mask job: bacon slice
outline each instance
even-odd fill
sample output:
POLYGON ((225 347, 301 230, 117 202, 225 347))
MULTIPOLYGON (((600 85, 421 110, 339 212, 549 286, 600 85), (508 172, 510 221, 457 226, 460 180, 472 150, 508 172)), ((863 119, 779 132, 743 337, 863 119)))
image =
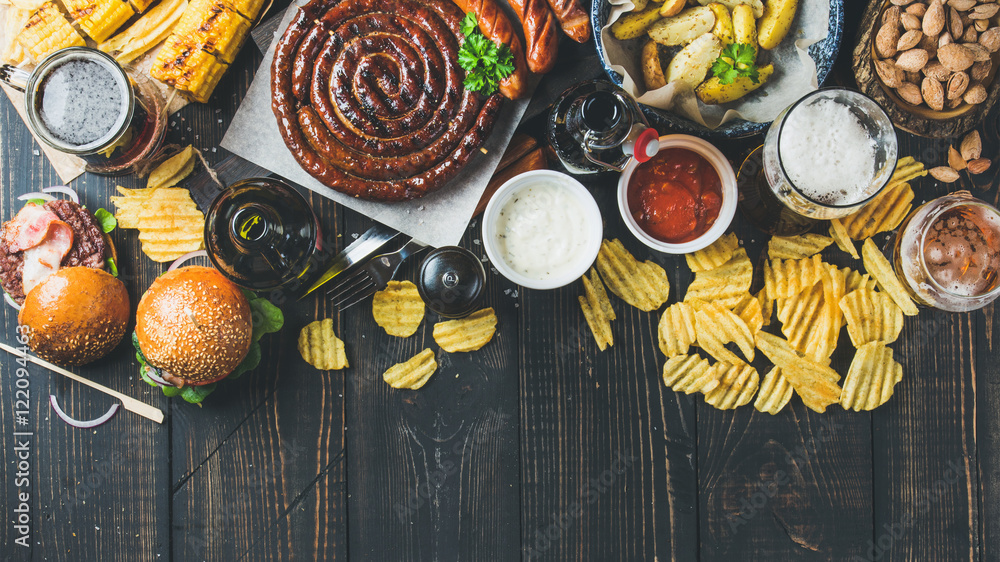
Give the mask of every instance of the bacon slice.
POLYGON ((3 225, 2 237, 7 244, 11 252, 24 251, 41 243, 48 233, 50 224, 54 221, 58 221, 59 217, 53 212, 40 205, 33 203, 28 203, 21 209, 13 219, 3 225))
POLYGON ((33 245, 24 251, 24 265, 22 275, 22 284, 26 295, 49 275, 59 270, 61 261, 69 252, 73 244, 73 230, 68 224, 60 220, 56 219, 48 222, 40 243, 33 245))

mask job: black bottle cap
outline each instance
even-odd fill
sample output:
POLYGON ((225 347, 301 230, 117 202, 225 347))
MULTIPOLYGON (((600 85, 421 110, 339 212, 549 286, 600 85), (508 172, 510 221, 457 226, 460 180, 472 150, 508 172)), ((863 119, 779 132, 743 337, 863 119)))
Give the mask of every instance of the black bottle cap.
POLYGON ((443 317, 454 318, 463 317, 476 310, 485 285, 485 270, 481 262, 472 252, 458 246, 446 246, 434 250, 427 255, 422 263, 418 277, 418 290, 427 307, 443 317))

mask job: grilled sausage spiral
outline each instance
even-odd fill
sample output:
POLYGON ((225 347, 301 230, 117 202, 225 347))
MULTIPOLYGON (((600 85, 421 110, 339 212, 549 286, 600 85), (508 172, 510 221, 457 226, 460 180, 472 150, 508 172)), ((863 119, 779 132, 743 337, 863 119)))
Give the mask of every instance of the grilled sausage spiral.
POLYGON ((277 46, 272 66, 272 108, 285 143, 301 166, 323 184, 351 196, 382 201, 398 201, 419 197, 436 189, 453 177, 489 136, 503 100, 499 93, 486 97, 466 89, 463 84, 465 73, 458 63, 460 24, 464 13, 450 0, 313 0, 299 10, 277 46))

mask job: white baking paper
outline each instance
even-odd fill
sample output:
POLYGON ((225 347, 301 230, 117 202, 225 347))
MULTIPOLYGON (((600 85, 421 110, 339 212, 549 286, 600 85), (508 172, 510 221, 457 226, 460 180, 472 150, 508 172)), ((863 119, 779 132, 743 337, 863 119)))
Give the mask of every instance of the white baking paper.
POLYGON ((720 106, 702 105, 688 85, 675 82, 650 92, 645 89, 640 59, 644 38, 620 42, 610 33, 610 26, 623 14, 631 10, 634 6, 631 0, 608 0, 612 6, 607 24, 601 31, 606 60, 610 62, 612 69, 623 75, 622 87, 643 104, 675 112, 712 129, 732 119, 741 118, 748 121, 761 123, 773 121, 782 110, 806 94, 818 88, 816 65, 807 50, 809 46, 824 39, 828 34, 830 10, 829 0, 800 0, 794 22, 788 35, 776 49, 762 53, 761 62, 765 65, 764 57, 775 66, 775 73, 763 87, 738 101, 720 106))
POLYGON ((338 192, 320 183, 301 168, 283 141, 271 108, 271 88, 270 69, 276 43, 297 11, 294 4, 285 14, 276 34, 259 67, 249 90, 221 142, 222 147, 256 164, 388 226, 396 229, 432 246, 454 245, 459 242, 488 183, 528 104, 528 99, 505 102, 491 135, 484 146, 488 154, 475 154, 458 175, 437 191, 412 201, 389 203, 361 200, 338 192))

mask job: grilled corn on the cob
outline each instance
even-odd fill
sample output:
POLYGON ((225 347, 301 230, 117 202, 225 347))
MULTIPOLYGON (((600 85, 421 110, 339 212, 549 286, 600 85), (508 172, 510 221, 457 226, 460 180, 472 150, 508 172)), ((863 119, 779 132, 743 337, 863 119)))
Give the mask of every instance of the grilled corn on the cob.
POLYGON ((142 13, 156 0, 127 0, 130 2, 137 13, 142 13))
POLYGON ((17 35, 17 40, 35 61, 39 61, 47 55, 56 50, 68 47, 85 45, 85 41, 69 23, 54 2, 47 2, 31 15, 24 27, 17 35))
POLYGON ((74 21, 86 34, 99 43, 106 40, 120 27, 133 16, 137 13, 126 0, 98 0, 81 10, 71 10, 74 21))
POLYGON ((150 72, 153 77, 183 92, 192 99, 199 102, 206 102, 217 84, 228 68, 226 64, 203 49, 201 45, 187 37, 174 33, 168 39, 157 55, 150 72))
POLYGON ((232 63, 250 29, 250 23, 232 8, 226 0, 192 0, 174 31, 178 35, 190 38, 205 50, 228 64, 232 63))
POLYGON ((252 22, 256 21, 260 11, 264 4, 265 0, 230 0, 231 6, 234 9, 249 21, 252 22))
POLYGON ((166 39, 172 32, 173 28, 184 12, 188 5, 186 0, 162 0, 157 6, 147 12, 125 30, 106 41, 98 45, 99 49, 114 56, 120 63, 125 64, 137 58, 153 47, 166 39))

